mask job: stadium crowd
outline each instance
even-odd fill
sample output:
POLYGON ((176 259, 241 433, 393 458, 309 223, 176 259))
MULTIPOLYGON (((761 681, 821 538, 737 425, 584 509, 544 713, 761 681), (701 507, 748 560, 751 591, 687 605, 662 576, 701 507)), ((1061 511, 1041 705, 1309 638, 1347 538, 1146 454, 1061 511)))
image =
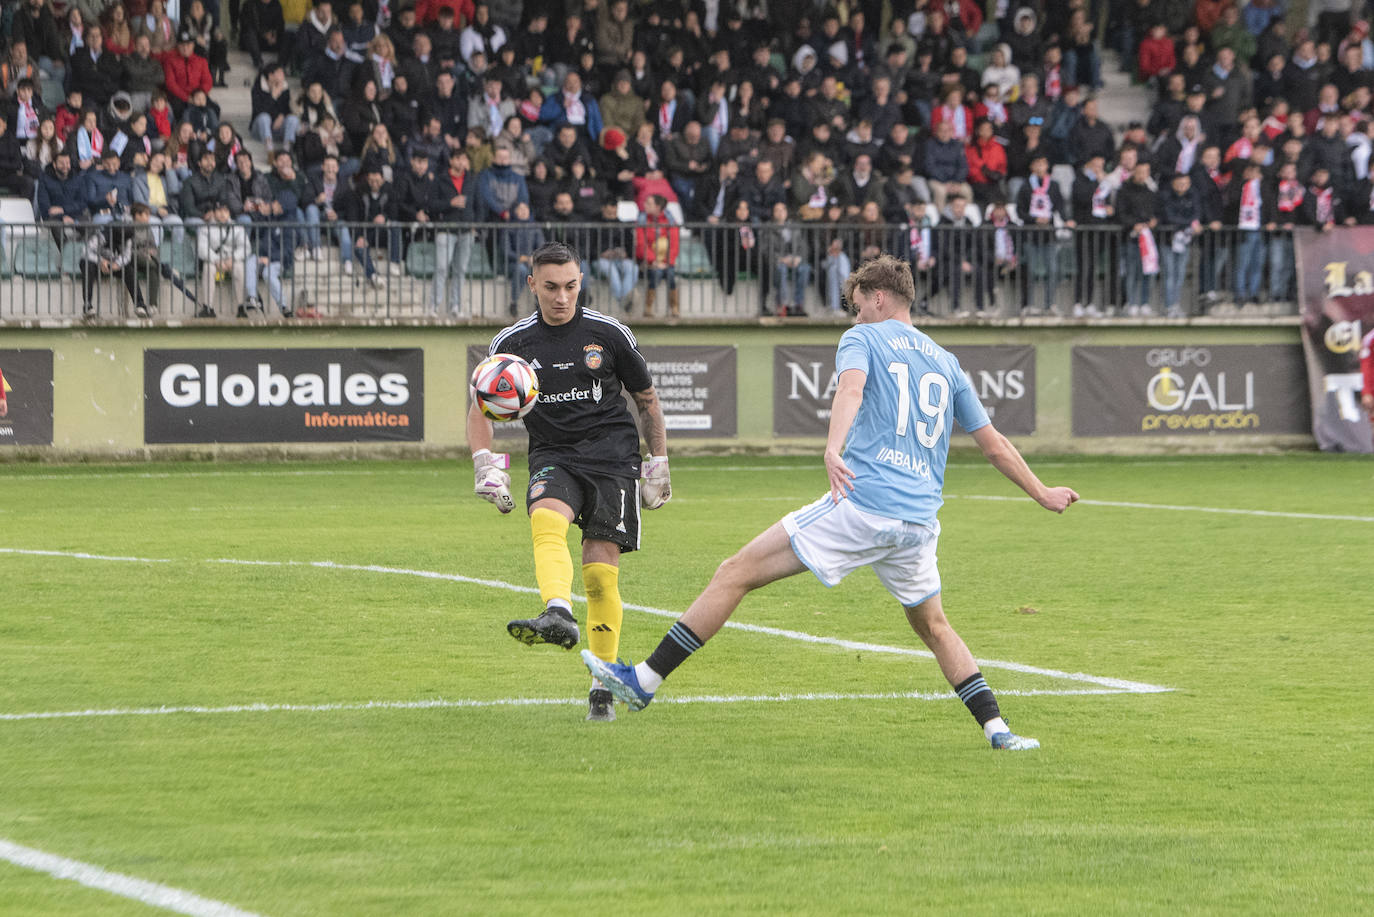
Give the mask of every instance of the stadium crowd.
POLYGON ((0 87, 0 189, 32 199, 42 221, 110 224, 90 236, 84 270, 122 276, 163 232, 197 249, 201 289, 229 276, 243 315, 263 308, 262 287, 286 315, 279 279, 295 260, 337 258, 342 269, 377 287, 401 272, 406 248, 419 237, 436 245, 428 311, 465 315, 464 278, 477 246, 510 278, 513 312, 529 267, 524 253, 551 237, 575 242, 620 309, 654 314, 660 286, 674 316, 683 222, 713 226, 700 236, 724 293, 747 265, 765 283, 765 310, 797 315, 813 283, 824 309, 840 309, 840 286, 852 268, 884 250, 908 259, 927 289, 973 290, 978 308, 990 305, 999 280, 1013 279, 1014 310, 1055 312, 1061 250, 1073 249, 1073 315, 1153 315, 1152 279, 1162 278, 1162 307, 1181 316, 1190 261, 1198 300, 1222 308, 1295 299, 1291 227, 1374 223, 1374 186, 1370 177, 1374 51, 1361 0, 1312 0, 1309 24, 1290 22, 1284 0, 1129 0, 998 3, 994 22, 974 0, 866 0, 834 6, 809 0, 552 0, 488 4, 471 0, 318 0, 309 10, 275 0, 6 1, 0 87), (1119 59, 1158 94, 1148 121, 1115 128, 1100 112, 1102 20, 1119 59), (226 80, 231 40, 253 59, 251 123, 221 121, 216 95, 226 80), (241 142, 241 128, 268 146, 269 162, 257 162, 241 142), (120 228, 138 205, 143 236, 120 228))

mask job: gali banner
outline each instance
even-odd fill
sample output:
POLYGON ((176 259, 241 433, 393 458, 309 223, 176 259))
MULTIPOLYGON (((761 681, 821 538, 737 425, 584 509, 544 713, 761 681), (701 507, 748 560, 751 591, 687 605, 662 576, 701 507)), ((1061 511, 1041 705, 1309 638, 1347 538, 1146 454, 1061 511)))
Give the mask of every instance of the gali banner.
POLYGON ((1296 344, 1156 347, 1142 346, 1074 347, 1072 353, 1072 431, 1074 436, 1155 436, 1199 434, 1304 434, 1310 429, 1301 350, 1296 344))
POLYGON ((1312 418, 1312 432, 1321 450, 1374 453, 1374 438, 1368 418, 1361 409, 1359 351, 1361 338, 1374 326, 1374 227, 1353 227, 1322 233, 1307 228, 1295 231, 1299 291, 1312 418))
MULTIPOLYGON (((1035 348, 1027 346, 957 346, 946 348, 955 355, 998 430, 1009 435, 1030 435, 1036 430, 1035 374, 1035 348)), ((779 436, 825 436, 828 432, 831 404, 837 383, 834 364, 835 346, 777 346, 774 350, 773 433, 779 436)))

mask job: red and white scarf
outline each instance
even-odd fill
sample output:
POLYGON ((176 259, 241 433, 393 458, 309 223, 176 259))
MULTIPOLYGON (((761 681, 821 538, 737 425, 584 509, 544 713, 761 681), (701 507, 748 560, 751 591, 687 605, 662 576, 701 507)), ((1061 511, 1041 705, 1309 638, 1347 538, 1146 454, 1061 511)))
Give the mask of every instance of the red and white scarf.
POLYGON ((919 261, 929 256, 930 248, 929 229, 913 223, 909 228, 909 247, 912 260, 919 261))
POLYGON ((1251 230, 1258 230, 1261 226, 1260 179, 1252 179, 1244 184, 1241 195, 1238 224, 1240 229, 1251 230))
POLYGON ((670 134, 677 102, 674 100, 660 106, 659 115, 659 130, 661 135, 666 136, 670 134))
POLYGON ((1147 276, 1157 275, 1160 270, 1159 252, 1152 231, 1146 227, 1141 229, 1138 239, 1142 268, 1142 272, 1147 276))
POLYGON ((1277 209, 1282 213, 1291 214, 1301 206, 1305 197, 1305 192, 1301 183, 1295 180, 1280 180, 1278 187, 1277 209))
POLYGON ((1096 219, 1104 219, 1108 217, 1108 203, 1113 187, 1105 181, 1099 181, 1093 192, 1091 202, 1091 214, 1096 219))
POLYGON ((966 115, 966 110, 963 105, 959 105, 952 109, 947 106, 941 106, 941 121, 948 121, 953 129, 953 138, 961 140, 967 140, 969 133, 969 128, 966 115))
POLYGON ((1195 161, 1197 151, 1201 140, 1201 136, 1189 140, 1181 135, 1177 137, 1181 148, 1175 164, 1175 173, 1186 173, 1190 172, 1195 161))
POLYGON ((1008 228, 1010 221, 1008 216, 1004 215, 1000 217, 994 216, 992 222, 995 228, 994 237, 994 248, 995 260, 1000 263, 1014 265, 1016 261, 1014 243, 1008 228))
POLYGON ((1045 77, 1045 93, 1048 98, 1056 100, 1060 98, 1062 94, 1062 84, 1061 67, 1055 66, 1046 72, 1045 77))
POLYGON ((1050 219, 1053 215, 1053 204, 1050 194, 1050 178, 1046 176, 1041 178, 1031 174, 1027 183, 1030 189, 1029 216, 1033 219, 1050 219))
POLYGON ((1249 159, 1253 151, 1254 145, 1248 138, 1242 136, 1231 145, 1227 152, 1226 159, 1249 159))
POLYGON ((984 104, 987 119, 995 125, 1000 126, 1006 123, 1008 118, 1005 106, 1001 101, 986 102, 985 100, 984 104))
POLYGON ((1315 196, 1315 208, 1316 222, 1323 226, 1333 221, 1334 208, 1333 199, 1333 190, 1330 186, 1323 188, 1311 188, 1315 196))
POLYGON ((1284 120, 1271 115, 1262 122, 1262 129, 1266 136, 1271 140, 1286 130, 1287 126, 1284 120))
POLYGON ((567 122, 571 124, 580 126, 586 124, 587 118, 586 108, 579 96, 564 94, 564 109, 567 122))

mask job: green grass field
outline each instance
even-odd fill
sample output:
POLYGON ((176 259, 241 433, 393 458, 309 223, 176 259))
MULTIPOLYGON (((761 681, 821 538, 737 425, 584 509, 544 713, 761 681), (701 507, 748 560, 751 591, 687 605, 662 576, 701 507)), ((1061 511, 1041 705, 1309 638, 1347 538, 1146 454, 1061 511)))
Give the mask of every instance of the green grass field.
MULTIPOLYGON (((1037 753, 994 753, 927 657, 727 629, 672 677, 650 709, 609 724, 584 723, 587 676, 575 653, 517 645, 503 624, 537 610, 533 586, 527 523, 472 498, 470 468, 454 462, 0 468, 0 844, 23 845, 266 915, 534 914, 1259 913, 1366 913, 1374 887, 1370 726, 1374 461, 1313 455, 1031 462, 1048 482, 1073 485, 1086 500, 1060 518, 1037 508, 981 460, 965 454, 950 464, 940 553, 946 611, 979 659, 1011 725, 1045 743, 1037 753), (1105 678, 1170 688, 1158 694, 1112 688, 1105 678), (308 709, 234 710, 259 703, 308 709)), ((627 603, 681 612, 722 560, 756 532, 825 489, 819 457, 674 459, 674 502, 645 519, 644 551, 626 558, 620 583, 627 603)), ((869 571, 829 591, 804 574, 751 596, 736 622, 911 651, 921 645, 869 571)), ((0 859, 0 914, 141 914, 153 907, 0 859)), ((671 619, 627 609, 622 654, 639 660, 655 645, 671 619)))

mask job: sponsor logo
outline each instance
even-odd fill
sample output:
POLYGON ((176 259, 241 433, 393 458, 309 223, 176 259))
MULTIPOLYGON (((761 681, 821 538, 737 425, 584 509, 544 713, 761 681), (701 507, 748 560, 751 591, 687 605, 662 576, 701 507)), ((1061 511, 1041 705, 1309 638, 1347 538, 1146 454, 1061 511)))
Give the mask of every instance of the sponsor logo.
POLYGON ((1360 344, 1360 322, 1356 321, 1334 322, 1326 331, 1324 337, 1324 343, 1330 352, 1338 354, 1350 353, 1356 350, 1360 344))
POLYGON ((537 370, 542 370, 543 368, 538 359, 536 358, 530 361, 531 368, 537 370))
POLYGON ((598 380, 593 382, 591 392, 593 401, 598 404, 599 404, 602 398, 602 383, 598 380))
POLYGON ((876 457, 877 461, 910 471, 919 476, 928 478, 930 474, 930 467, 928 462, 920 457, 890 448, 885 447, 880 449, 876 457))
POLYGON ((1328 262, 1324 267, 1324 275, 1325 297, 1330 298, 1341 298, 1374 294, 1374 273, 1368 270, 1357 271, 1352 277, 1349 273, 1347 261, 1328 262))
POLYGON ((596 370, 600 368, 603 362, 603 348, 598 344, 589 344, 584 347, 584 362, 587 368, 591 370, 596 370))
POLYGON ((573 389, 566 392, 557 393, 547 392, 542 392, 539 397, 539 404, 550 404, 590 400, 593 392, 589 389, 573 389))
POLYGON ((613 633, 613 630, 607 625, 603 623, 600 623, 590 629, 594 632, 607 633, 613 633))
POLYGON ((257 363, 255 374, 231 373, 221 377, 220 366, 212 361, 201 368, 189 363, 174 363, 164 369, 159 378, 159 393, 168 405, 178 408, 188 408, 202 404, 207 407, 246 407, 251 405, 277 407, 292 404, 303 407, 366 407, 379 402, 387 406, 401 406, 409 401, 409 381, 403 373, 384 373, 380 377, 367 373, 354 373, 344 378, 340 363, 329 363, 323 376, 316 373, 299 373, 290 378, 274 370, 270 363, 257 363))
POLYGON ((572 368, 574 366, 574 362, 560 362, 554 364, 554 368, 561 371, 565 371, 572 368))
POLYGON ((1212 352, 1205 348, 1184 348, 1180 350, 1157 349, 1147 352, 1146 363, 1160 369, 1146 384, 1145 393, 1147 404, 1159 414, 1145 414, 1141 421, 1141 430, 1233 430, 1258 429, 1261 417, 1256 413, 1255 376, 1253 371, 1245 371, 1239 379, 1223 371, 1212 373, 1198 371, 1190 376, 1175 367, 1206 367, 1212 362, 1212 352), (1200 405, 1204 410, 1195 412, 1200 405))
POLYGON ((534 499, 540 497, 545 491, 547 486, 545 482, 539 481, 530 485, 529 492, 530 499, 534 499))

